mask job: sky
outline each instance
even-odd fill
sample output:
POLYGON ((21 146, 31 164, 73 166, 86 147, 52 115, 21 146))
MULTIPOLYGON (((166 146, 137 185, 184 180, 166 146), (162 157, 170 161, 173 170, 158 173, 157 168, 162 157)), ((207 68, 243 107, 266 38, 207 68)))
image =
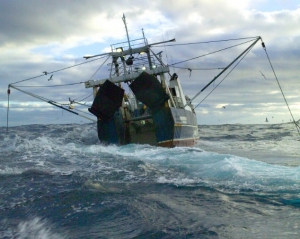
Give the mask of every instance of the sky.
MULTIPOLYGON (((112 44, 126 41, 126 32, 121 18, 125 13, 130 39, 142 38, 142 28, 149 43, 167 40, 175 38, 177 44, 213 41, 224 39, 236 39, 260 36, 266 46, 266 51, 262 48, 260 40, 231 73, 223 81, 224 75, 199 95, 193 102, 196 106, 196 112, 199 125, 212 124, 265 124, 268 117, 268 124, 284 123, 292 121, 291 112, 295 120, 300 120, 300 2, 296 0, 186 0, 182 1, 162 0, 148 1, 136 0, 112 1, 96 0, 59 1, 33 0, 0 0, 0 126, 8 126, 15 126, 33 124, 48 124, 83 123, 91 122, 11 88, 11 95, 7 95, 8 84, 22 81, 14 86, 28 86, 21 89, 54 101, 67 104, 69 99, 82 99, 91 94, 92 89, 86 89, 81 82, 93 79, 105 78, 108 74, 107 67, 100 71, 96 71, 106 58, 62 71, 57 70, 86 62, 82 56, 101 54, 109 51, 112 44), (53 72, 53 78, 49 81, 50 75, 43 75, 44 71, 53 72), (48 87, 63 84, 75 84, 67 87, 48 87), (210 94, 215 86, 218 87, 210 94), (9 98, 9 112, 7 110, 9 98)), ((221 71, 204 71, 199 69, 215 67, 225 67, 249 45, 245 44, 236 48, 213 55, 176 65, 178 68, 171 67, 172 73, 177 73, 180 79, 185 93, 191 98, 195 95, 221 71), (193 69, 190 73, 186 68, 193 69)), ((173 47, 153 48, 154 51, 163 51, 163 59, 169 65, 246 41, 246 40, 204 44, 199 44, 173 47)), ((86 107, 76 106, 78 109, 86 111, 86 107)), ((87 98, 86 103, 91 102, 92 98, 87 98)))

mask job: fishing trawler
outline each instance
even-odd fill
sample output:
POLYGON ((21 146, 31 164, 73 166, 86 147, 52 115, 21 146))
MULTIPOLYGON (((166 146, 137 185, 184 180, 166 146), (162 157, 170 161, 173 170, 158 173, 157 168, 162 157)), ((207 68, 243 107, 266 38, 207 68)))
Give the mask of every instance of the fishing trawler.
MULTIPOLYGON (((262 37, 255 37, 210 41, 217 42, 245 40, 245 42, 221 49, 172 64, 172 68, 176 64, 192 60, 245 44, 251 44, 231 62, 225 67, 212 68, 219 71, 194 97, 190 98, 184 94, 180 79, 176 73, 171 74, 170 65, 163 63, 162 51, 155 53, 152 47, 161 46, 165 47, 167 43, 175 42, 175 39, 159 42, 149 43, 143 34, 143 38, 131 40, 128 33, 125 15, 122 15, 128 41, 111 45, 111 52, 90 56, 84 56, 85 59, 96 58, 89 61, 101 59, 107 56, 107 58, 97 71, 111 58, 111 62, 105 67, 109 67, 109 75, 105 78, 95 79, 69 84, 53 85, 53 87, 83 84, 86 89, 92 89, 93 102, 84 103, 69 99, 69 103, 59 103, 20 88, 29 86, 19 86, 15 84, 46 76, 49 82, 53 82, 53 73, 65 70, 69 67, 54 71, 44 71, 42 75, 19 81, 9 84, 8 89, 7 128, 8 124, 9 101, 10 87, 61 109, 95 122, 97 126, 98 138, 102 144, 115 144, 119 145, 134 144, 146 144, 163 147, 192 146, 199 140, 197 119, 195 109, 201 102, 194 106, 193 101, 226 71, 233 68, 211 91, 208 95, 225 79, 254 46, 262 37), (74 103, 86 107, 85 112, 74 108, 74 103)), ((37 87, 51 87, 49 86, 34 86, 30 85, 30 88, 37 87)), ((194 44, 211 43, 209 42, 199 42, 194 44)), ((261 46, 266 50, 263 41, 261 46)), ((85 63, 80 63, 71 67, 74 67, 85 63)), ((192 68, 184 68, 191 72, 192 68)), ((190 43, 179 45, 190 45, 190 43)))
MULTIPOLYGON (((111 144, 146 144, 165 147, 186 146, 190 146, 194 145, 198 138, 198 129, 196 116, 194 108, 189 99, 184 93, 178 75, 175 73, 171 75, 169 67, 163 63, 162 58, 160 53, 156 54, 152 51, 151 46, 175 41, 175 39, 168 41, 152 43, 148 43, 144 36, 140 39, 130 40, 128 33, 125 16, 123 14, 123 23, 124 21, 128 41, 111 45, 111 52, 107 53, 111 58, 110 68, 111 68, 109 77, 105 79, 93 80, 85 81, 85 88, 93 88, 94 100, 92 105, 88 110, 97 117, 97 122, 98 138, 102 143, 111 144)), ((103 55, 103 54, 85 57, 87 59, 103 55)))

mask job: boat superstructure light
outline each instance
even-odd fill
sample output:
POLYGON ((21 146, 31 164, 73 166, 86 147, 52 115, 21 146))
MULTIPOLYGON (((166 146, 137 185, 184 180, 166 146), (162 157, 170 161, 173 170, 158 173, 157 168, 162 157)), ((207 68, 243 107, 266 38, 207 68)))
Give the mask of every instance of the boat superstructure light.
POLYGON ((117 49, 116 47, 116 52, 123 52, 123 48, 122 47, 118 47, 117 49))

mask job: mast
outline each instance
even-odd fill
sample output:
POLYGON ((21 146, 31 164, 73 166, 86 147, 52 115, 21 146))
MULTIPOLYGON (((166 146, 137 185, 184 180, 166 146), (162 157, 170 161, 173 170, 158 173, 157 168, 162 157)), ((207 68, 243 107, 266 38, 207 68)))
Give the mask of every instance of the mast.
MULTIPOLYGON (((175 39, 149 44, 145 36, 144 31, 142 28, 143 38, 141 39, 137 39, 130 41, 126 20, 124 12, 122 19, 125 26, 126 33, 127 37, 128 49, 124 48, 123 50, 124 45, 127 42, 122 42, 114 45, 122 45, 121 47, 116 47, 115 51, 113 45, 111 45, 112 51, 108 53, 99 54, 92 56, 85 56, 86 59, 104 55, 108 55, 112 57, 112 62, 110 72, 109 80, 114 83, 128 82, 135 79, 140 75, 141 71, 133 71, 132 67, 136 66, 141 67, 142 63, 149 64, 147 68, 142 70, 151 75, 160 75, 164 73, 169 73, 169 66, 165 65, 160 58, 157 57, 151 49, 151 46, 175 41, 175 39), (146 52, 147 56, 143 58, 144 62, 140 59, 134 59, 134 54, 141 54, 146 52), (160 65, 153 67, 150 52, 152 52, 153 56, 157 59, 160 65), (143 40, 144 45, 139 42, 135 42, 139 40, 143 40), (127 67, 130 67, 131 71, 127 71, 127 67), (113 67, 115 71, 112 76, 113 67), (121 51, 116 50, 119 48, 121 48, 121 51), (125 57, 129 55, 130 55, 126 60, 125 57)), ((85 88, 97 87, 105 82, 108 78, 96 80, 91 80, 85 81, 85 88)))
POLYGON ((131 48, 129 36, 127 26, 126 19, 124 13, 123 14, 123 18, 122 19, 124 23, 126 31, 127 38, 130 52, 131 52, 131 48))

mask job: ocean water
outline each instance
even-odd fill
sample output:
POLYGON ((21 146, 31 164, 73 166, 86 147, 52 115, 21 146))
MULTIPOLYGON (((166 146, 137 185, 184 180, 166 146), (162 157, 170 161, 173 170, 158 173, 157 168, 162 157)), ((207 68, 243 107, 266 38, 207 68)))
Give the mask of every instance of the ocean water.
POLYGON ((199 133, 201 138, 195 147, 169 148, 152 147, 148 145, 104 146, 98 142, 95 125, 91 124, 71 125, 34 125, 15 127, 10 127, 7 136, 5 127, 0 128, 0 238, 28 239, 33 238, 47 239, 58 238, 137 238, 228 238, 232 239, 251 238, 300 238, 300 137, 292 124, 267 125, 233 125, 199 126, 199 133))

